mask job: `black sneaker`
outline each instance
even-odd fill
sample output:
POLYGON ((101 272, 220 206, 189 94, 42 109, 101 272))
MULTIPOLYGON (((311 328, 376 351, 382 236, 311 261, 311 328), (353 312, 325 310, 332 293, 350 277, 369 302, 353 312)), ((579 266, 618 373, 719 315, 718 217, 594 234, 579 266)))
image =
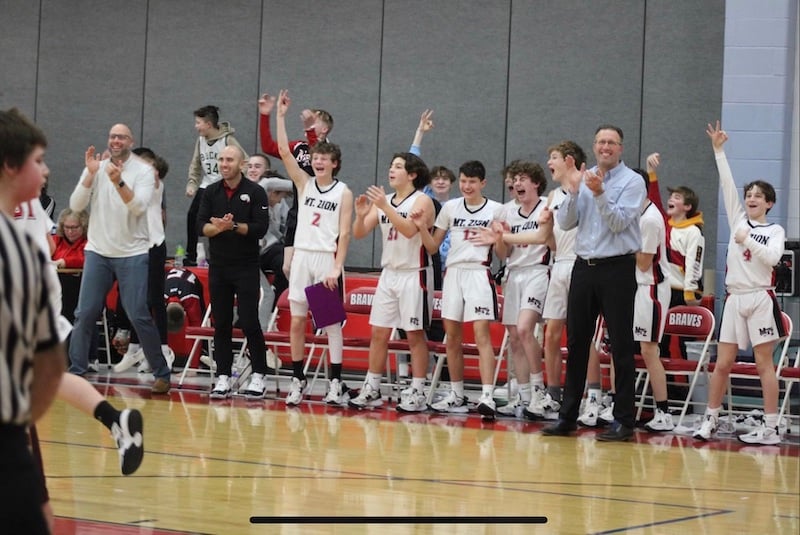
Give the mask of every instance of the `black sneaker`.
POLYGON ((123 475, 129 475, 134 473, 138 468, 142 461, 144 452, 143 443, 143 420, 140 411, 135 409, 126 409, 121 412, 119 420, 112 425, 111 431, 119 452, 121 469, 123 475))

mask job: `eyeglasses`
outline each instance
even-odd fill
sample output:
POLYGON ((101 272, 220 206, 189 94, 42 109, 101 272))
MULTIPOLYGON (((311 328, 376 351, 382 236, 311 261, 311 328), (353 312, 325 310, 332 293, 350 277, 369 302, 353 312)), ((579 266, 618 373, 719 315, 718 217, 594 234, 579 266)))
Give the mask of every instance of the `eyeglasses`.
POLYGON ((129 138, 131 137, 126 134, 110 134, 108 139, 115 140, 124 140, 131 139, 129 138))
POLYGON ((66 231, 71 231, 80 230, 82 227, 79 225, 72 226, 70 225, 64 225, 63 228, 66 231))
POLYGON ((597 140, 596 142, 595 140, 595 145, 602 146, 620 146, 623 144, 622 143, 611 140, 597 140))

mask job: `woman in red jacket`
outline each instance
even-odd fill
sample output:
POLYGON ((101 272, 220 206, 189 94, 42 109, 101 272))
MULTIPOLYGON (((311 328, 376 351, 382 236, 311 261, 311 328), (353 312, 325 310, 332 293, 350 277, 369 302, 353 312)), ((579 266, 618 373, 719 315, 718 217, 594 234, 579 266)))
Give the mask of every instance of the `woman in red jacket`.
POLYGON ((56 246, 52 258, 58 269, 69 268, 83 269, 85 259, 84 248, 87 242, 88 213, 84 211, 75 212, 68 208, 61 211, 58 220, 57 233, 54 239, 56 246))

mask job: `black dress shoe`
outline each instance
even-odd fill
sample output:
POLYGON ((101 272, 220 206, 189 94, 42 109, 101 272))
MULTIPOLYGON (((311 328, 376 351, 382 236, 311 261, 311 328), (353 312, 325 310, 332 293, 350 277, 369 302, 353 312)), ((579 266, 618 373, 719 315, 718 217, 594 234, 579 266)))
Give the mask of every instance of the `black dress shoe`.
POLYGON ((604 432, 599 434, 596 438, 598 441, 621 442, 627 441, 632 439, 634 434, 634 429, 623 425, 615 421, 611 428, 604 432))
POLYGON ((577 424, 560 418, 555 424, 545 427, 542 431, 544 435, 553 436, 568 436, 577 430, 577 424))
POLYGON ((183 261, 183 266, 186 267, 197 267, 197 262, 194 260, 190 260, 192 259, 185 258, 183 261))

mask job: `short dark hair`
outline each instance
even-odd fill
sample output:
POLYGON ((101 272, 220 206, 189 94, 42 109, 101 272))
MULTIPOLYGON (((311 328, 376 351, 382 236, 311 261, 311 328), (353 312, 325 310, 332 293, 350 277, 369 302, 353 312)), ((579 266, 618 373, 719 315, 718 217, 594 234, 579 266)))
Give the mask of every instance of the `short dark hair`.
POLYGON ((684 204, 691 205, 692 208, 687 212, 686 217, 689 218, 693 217, 699 212, 699 198, 696 192, 690 188, 685 186, 678 186, 674 188, 667 187, 667 189, 670 194, 676 193, 682 196, 684 204))
POLYGON ((136 155, 145 158, 149 160, 154 160, 156 156, 155 152, 151 149, 147 147, 138 147, 131 150, 136 155))
POLYGON ((468 161, 462 164, 459 169, 459 174, 462 174, 467 177, 478 177, 481 181, 485 180, 486 176, 485 166, 481 162, 476 160, 471 160, 473 161, 468 161))
POLYGON ((193 112, 195 117, 202 118, 212 123, 213 127, 218 129, 219 125, 219 107, 211 105, 207 105, 197 109, 193 112))
POLYGON ((253 154, 250 157, 256 156, 257 157, 263 158, 266 164, 266 169, 271 169, 271 161, 269 157, 265 154, 261 152, 257 152, 253 154))
POLYGON ((575 161, 576 168, 580 168, 586 161, 586 155, 584 150, 576 143, 570 140, 564 140, 559 143, 548 147, 547 151, 548 155, 553 152, 559 152, 564 158, 571 156, 575 161))
POLYGON ((430 181, 430 173, 426 164, 419 156, 409 152, 397 152, 392 157, 392 161, 396 158, 400 158, 404 160, 404 167, 407 173, 416 175, 413 181, 414 187, 416 189, 423 189, 430 181))
POLYGON ((545 192, 547 185, 547 180, 543 169, 540 164, 535 162, 521 161, 514 166, 515 176, 519 174, 527 175, 531 180, 531 182, 537 186, 537 193, 540 197, 545 192))
POLYGON ((430 171, 431 180, 436 177, 444 175, 451 183, 454 183, 456 179, 455 175, 452 170, 444 166, 438 165, 433 167, 430 171))
POLYGON ((153 165, 159 175, 159 179, 163 180, 167 175, 169 170, 169 166, 167 162, 162 156, 156 155, 153 161, 153 165))
POLYGON ((647 192, 649 188, 649 178, 648 173, 644 170, 640 168, 633 168, 632 170, 641 176, 644 181, 645 188, 645 192, 647 192))
POLYGON ((604 130, 613 130, 617 132, 620 138, 620 142, 624 142, 624 137, 622 129, 620 127, 610 124, 602 124, 598 126, 595 132, 595 137, 599 131, 604 130))
MULTIPOLYGON (((765 181, 761 180, 756 180, 746 184, 743 188, 744 196, 752 189, 756 187, 759 188, 764 195, 767 202, 771 202, 774 204, 776 201, 776 193, 774 187, 769 183, 765 181)), ((768 213, 770 209, 768 207, 767 212, 768 213)))
POLYGON ((317 153, 322 154, 327 154, 331 156, 331 159, 337 162, 337 166, 333 169, 333 176, 336 176, 340 170, 342 164, 340 147, 336 144, 324 141, 315 144, 314 146, 310 148, 310 153, 312 156, 317 153))
POLYGON ((0 170, 4 165, 14 170, 21 167, 36 147, 47 147, 47 140, 42 130, 29 120, 16 108, 12 108, 6 111, 0 111, 0 170))

